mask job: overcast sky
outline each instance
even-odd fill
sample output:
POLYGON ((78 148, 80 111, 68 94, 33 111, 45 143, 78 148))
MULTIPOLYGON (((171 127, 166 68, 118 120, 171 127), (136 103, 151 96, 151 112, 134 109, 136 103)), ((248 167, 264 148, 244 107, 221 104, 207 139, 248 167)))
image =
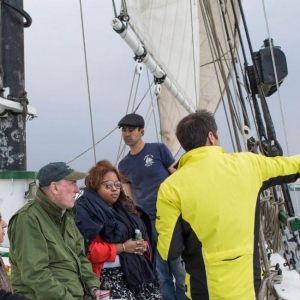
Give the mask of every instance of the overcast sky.
MULTIPOLYGON (((24 8, 31 15, 33 22, 30 28, 25 29, 25 67, 26 89, 31 105, 37 108, 38 118, 27 123, 27 158, 28 170, 36 170, 51 161, 69 161, 92 145, 92 138, 89 114, 88 96, 85 69, 80 14, 80 5, 78 0, 24 0, 24 8)), ((99 140, 114 128, 125 113, 131 86, 134 66, 133 53, 112 29, 110 23, 113 17, 112 0, 85 0, 83 4, 84 21, 91 97, 93 112, 95 141, 99 140)), ((300 5, 299 0, 289 0, 283 1, 265 0, 267 14, 271 35, 276 45, 280 45, 287 58, 289 74, 282 85, 280 91, 288 138, 290 155, 300 152, 299 126, 298 124, 300 104, 298 86, 300 67, 300 57, 299 25, 300 5)), ((243 3, 254 50, 258 51, 267 35, 261 0, 247 0, 243 3)), ((120 140, 119 130, 97 146, 97 159, 108 159, 115 162, 120 140)), ((268 100, 279 141, 287 155, 277 94, 268 100)), ((220 127, 221 143, 227 152, 231 150, 224 119, 224 113, 221 109, 215 114, 220 127)), ((93 151, 89 152, 70 164, 76 169, 86 171, 94 164, 93 151)), ((155 135, 146 132, 145 141, 153 141, 155 135)))

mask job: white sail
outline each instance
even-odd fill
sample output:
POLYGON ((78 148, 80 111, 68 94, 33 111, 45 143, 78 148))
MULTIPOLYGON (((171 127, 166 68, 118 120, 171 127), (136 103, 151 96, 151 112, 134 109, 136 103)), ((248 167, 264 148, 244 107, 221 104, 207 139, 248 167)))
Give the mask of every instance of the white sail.
MULTIPOLYGON (((208 4, 199 6, 199 1, 173 0, 169 1, 153 0, 126 0, 126 8, 130 19, 129 23, 131 28, 158 64, 176 84, 179 90, 183 94, 194 109, 205 108, 214 112, 218 106, 224 86, 219 72, 220 64, 218 60, 221 52, 222 61, 229 56, 225 47, 227 43, 223 30, 219 5, 219 1, 207 1, 208 4), (218 37, 215 41, 211 38, 215 33, 218 37), (216 46, 221 50, 216 54, 216 46), (211 26, 206 26, 208 21, 211 26)), ((158 100, 162 140, 174 155, 180 147, 175 135, 175 128, 181 118, 188 114, 164 86, 158 100)), ((232 11, 228 2, 226 9, 233 29, 233 16, 232 11)), ((224 62, 220 63, 226 70, 223 76, 228 77, 229 70, 224 62)))

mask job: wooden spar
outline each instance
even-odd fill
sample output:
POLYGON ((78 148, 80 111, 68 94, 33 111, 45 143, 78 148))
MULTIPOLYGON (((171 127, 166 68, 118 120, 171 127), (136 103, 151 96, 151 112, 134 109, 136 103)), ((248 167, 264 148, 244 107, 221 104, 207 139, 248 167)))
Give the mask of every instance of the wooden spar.
POLYGON ((148 68, 154 76, 158 79, 163 79, 162 82, 164 85, 170 92, 179 103, 184 107, 187 112, 191 113, 195 112, 195 110, 179 90, 175 83, 174 84, 171 80, 154 60, 137 38, 128 31, 124 25, 118 18, 114 18, 111 23, 113 28, 122 38, 124 40, 137 56, 143 57, 142 61, 148 68))

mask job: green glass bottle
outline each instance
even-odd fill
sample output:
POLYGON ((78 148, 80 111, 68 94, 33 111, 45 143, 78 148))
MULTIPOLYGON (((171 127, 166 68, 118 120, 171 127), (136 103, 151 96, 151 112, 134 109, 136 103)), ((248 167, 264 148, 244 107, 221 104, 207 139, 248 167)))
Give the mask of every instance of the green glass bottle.
POLYGON ((135 234, 133 239, 134 241, 142 239, 142 234, 140 230, 139 229, 135 229, 135 234))

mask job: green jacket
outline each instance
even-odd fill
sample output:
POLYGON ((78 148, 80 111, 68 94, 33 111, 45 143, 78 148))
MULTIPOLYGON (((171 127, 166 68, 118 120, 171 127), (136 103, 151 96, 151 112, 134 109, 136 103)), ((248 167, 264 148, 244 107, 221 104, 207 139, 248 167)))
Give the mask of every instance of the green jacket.
POLYGON ((24 206, 11 218, 8 227, 8 234, 10 241, 10 247, 11 279, 14 292, 22 294, 31 299, 55 300, 63 299, 65 300, 82 299, 84 290, 89 291, 92 286, 99 286, 99 280, 92 270, 90 263, 85 256, 83 239, 75 224, 73 219, 76 213, 76 208, 66 211, 63 217, 61 211, 62 209, 44 195, 39 189, 35 199, 24 206))

